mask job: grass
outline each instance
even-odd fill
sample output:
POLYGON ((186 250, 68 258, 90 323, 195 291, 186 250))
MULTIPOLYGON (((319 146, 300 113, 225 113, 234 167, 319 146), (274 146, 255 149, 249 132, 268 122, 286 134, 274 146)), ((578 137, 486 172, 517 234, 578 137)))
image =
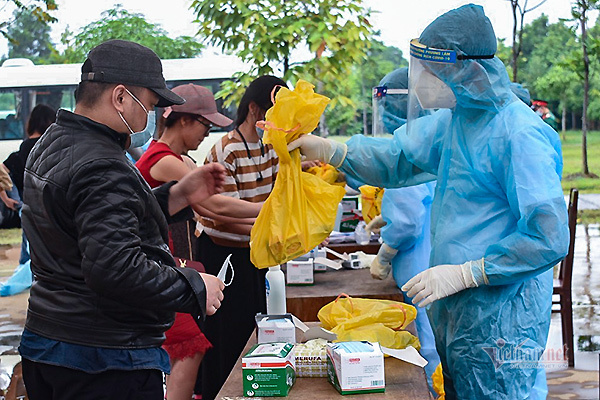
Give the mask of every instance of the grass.
MULTIPOLYGON (((563 189, 567 194, 571 187, 577 187, 581 193, 600 193, 600 178, 588 178, 580 176, 582 169, 581 162, 581 131, 568 131, 562 142, 564 169, 563 172, 563 189)), ((600 176, 600 131, 592 131, 588 132, 587 141, 588 165, 590 172, 600 176)))
POLYGON ((23 231, 19 228, 13 228, 11 229, 0 229, 0 245, 16 245, 21 243, 22 236, 21 232, 23 231))
MULTIPOLYGON (((568 194, 571 187, 577 187, 581 193, 600 193, 600 178, 589 178, 581 176, 582 169, 581 152, 581 131, 567 131, 564 140, 561 133, 564 169, 562 185, 564 193, 568 194)), ((600 176, 600 131, 590 131, 587 138, 588 166, 590 172, 600 176)), ((351 136, 331 136, 330 138, 342 143, 349 139, 351 136)))
POLYGON ((595 224, 600 223, 600 210, 579 210, 578 212, 578 216, 577 220, 578 224, 595 224))

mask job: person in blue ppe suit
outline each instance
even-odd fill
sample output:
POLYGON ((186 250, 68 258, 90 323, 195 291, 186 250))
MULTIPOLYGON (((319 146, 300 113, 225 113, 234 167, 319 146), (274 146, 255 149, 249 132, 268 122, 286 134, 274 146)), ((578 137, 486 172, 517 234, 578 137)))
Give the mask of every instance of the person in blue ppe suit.
POLYGON ((419 307, 429 305, 428 313, 442 364, 446 399, 533 399, 540 395, 534 387, 540 369, 536 364, 545 349, 550 321, 552 286, 552 268, 566 255, 569 242, 566 206, 561 188, 562 158, 559 136, 511 92, 509 79, 504 66, 495 55, 497 44, 493 29, 481 6, 469 4, 444 14, 431 23, 411 46, 411 64, 408 123, 395 132, 393 139, 354 137, 344 144, 307 134, 288 145, 290 151, 297 148, 309 159, 317 159, 330 163, 347 174, 375 186, 394 187, 414 185, 429 180, 427 173, 436 175, 437 184, 432 207, 432 247, 428 269, 418 274, 402 287, 419 307), (432 114, 411 120, 411 104, 435 110, 432 114), (410 99, 411 92, 417 96, 416 103, 410 99), (438 93, 427 93, 428 88, 435 88, 438 93))
MULTIPOLYGON (((396 189, 385 189, 382 201, 381 224, 383 224, 380 232, 383 243, 376 257, 370 265, 371 274, 374 279, 385 279, 391 272, 398 287, 402 287, 410 279, 429 267, 430 239, 430 213, 435 185, 434 181, 419 185, 396 189)), ((391 133, 406 123, 408 94, 389 94, 394 89, 408 89, 408 67, 397 69, 388 74, 380 81, 379 86, 388 89, 388 94, 384 96, 374 110, 380 117, 385 131, 391 133)), ((425 368, 428 382, 433 395, 432 376, 440 362, 435 346, 434 336, 425 310, 418 307, 415 324, 421 347, 420 352, 428 362, 425 368)), ((412 304, 412 299, 403 291, 405 303, 412 304)))

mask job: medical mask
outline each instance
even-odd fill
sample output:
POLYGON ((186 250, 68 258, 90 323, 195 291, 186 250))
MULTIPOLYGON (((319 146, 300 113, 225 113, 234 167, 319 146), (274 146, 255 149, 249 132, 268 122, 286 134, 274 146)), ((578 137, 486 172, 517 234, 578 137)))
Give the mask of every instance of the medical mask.
POLYGON ((222 266, 217 275, 217 278, 223 282, 225 286, 229 286, 233 282, 234 276, 234 269, 232 264, 230 260, 233 254, 229 254, 225 260, 222 266), (229 269, 231 270, 231 277, 229 282, 225 283, 226 276, 228 268, 229 269))
POLYGON ((258 135, 260 139, 262 139, 264 134, 264 129, 257 127, 256 128, 257 135, 258 135))
POLYGON ((147 143, 154 134, 156 126, 155 110, 148 111, 145 107, 130 91, 126 89, 127 93, 139 104, 147 115, 147 122, 145 128, 141 131, 135 133, 119 111, 118 113, 120 117, 130 131, 130 140, 131 142, 129 148, 135 148, 140 147, 147 143))
POLYGON ((539 109, 534 111, 536 112, 535 113, 539 116, 543 116, 545 114, 539 109))
POLYGON ((423 109, 429 109, 454 108, 456 105, 456 98, 450 87, 434 75, 424 70, 420 75, 414 87, 415 94, 420 104, 423 109))

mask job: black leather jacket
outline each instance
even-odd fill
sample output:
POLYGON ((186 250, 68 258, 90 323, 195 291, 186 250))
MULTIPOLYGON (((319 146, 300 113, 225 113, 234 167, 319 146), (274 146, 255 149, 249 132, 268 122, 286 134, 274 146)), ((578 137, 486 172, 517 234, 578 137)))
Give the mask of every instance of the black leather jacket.
POLYGON ((23 224, 31 249, 31 266, 36 279, 31 290, 26 323, 26 329, 45 337, 70 343, 99 347, 130 349, 160 346, 164 339, 164 332, 173 324, 175 311, 189 313, 198 319, 205 315, 206 296, 204 282, 195 270, 177 268, 166 244, 168 237, 167 223, 192 216, 189 207, 168 220, 168 191, 174 182, 164 185, 153 192, 124 154, 126 136, 80 115, 60 109, 57 120, 39 140, 27 161, 24 188, 23 224))

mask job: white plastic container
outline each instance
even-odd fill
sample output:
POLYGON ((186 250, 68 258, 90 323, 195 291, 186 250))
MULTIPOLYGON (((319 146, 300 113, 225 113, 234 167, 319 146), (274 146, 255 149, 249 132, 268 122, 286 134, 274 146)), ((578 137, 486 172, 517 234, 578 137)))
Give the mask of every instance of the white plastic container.
POLYGON ((267 314, 272 315, 280 315, 286 313, 285 276, 279 265, 278 266, 270 267, 266 274, 266 296, 267 314))

